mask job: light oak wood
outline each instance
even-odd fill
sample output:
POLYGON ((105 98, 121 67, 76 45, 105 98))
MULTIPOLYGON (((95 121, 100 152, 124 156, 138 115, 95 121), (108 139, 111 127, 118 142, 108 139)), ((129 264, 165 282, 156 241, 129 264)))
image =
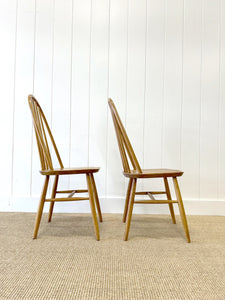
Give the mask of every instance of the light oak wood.
POLYGON ((63 197, 62 198, 58 197, 56 198, 47 198, 46 197, 45 202, 52 202, 50 203, 59 202, 75 201, 89 200, 89 197, 65 197, 67 198, 63 197))
MULTIPOLYGON (((51 198, 55 198, 58 184, 58 180, 59 176, 57 175, 56 174, 52 190, 52 193, 51 198)), ((53 201, 50 203, 49 212, 48 222, 51 222, 52 215, 53 211, 54 205, 55 202, 53 201)))
POLYGON ((176 195, 178 201, 178 205, 180 212, 180 214, 184 229, 188 243, 190 243, 191 242, 188 227, 186 216, 182 199, 180 190, 177 179, 176 177, 173 177, 173 181, 176 195))
POLYGON ((162 169, 142 169, 140 173, 136 170, 131 170, 128 172, 124 172, 124 176, 130 178, 157 178, 162 177, 160 178, 167 177, 171 177, 175 176, 177 177, 183 175, 183 172, 179 171, 180 170, 162 169))
POLYGON ((156 200, 138 200, 134 201, 135 205, 136 203, 139 204, 169 204, 178 203, 178 201, 174 200, 158 200, 154 199, 156 200))
POLYGON ((102 217, 102 213, 101 212, 99 200, 97 191, 95 182, 93 174, 90 174, 91 183, 93 188, 93 194, 95 202, 96 207, 98 212, 99 217, 99 221, 101 222, 103 221, 102 217))
POLYGON ((46 176, 42 192, 40 199, 38 210, 36 217, 35 226, 34 228, 33 239, 36 239, 42 215, 45 201, 45 199, 48 187, 49 180, 49 176, 46 176))
MULTIPOLYGON (((151 192, 152 195, 157 194, 166 194, 166 192, 164 191, 151 191, 151 192)), ((139 195, 148 195, 150 192, 137 192, 134 194, 139 195)))
POLYGON ((34 230, 33 238, 36 239, 38 232, 45 202, 50 202, 48 221, 51 222, 54 206, 54 202, 77 201, 89 200, 90 203, 96 238, 98 240, 100 239, 97 216, 96 217, 95 204, 98 212, 100 222, 102 222, 102 217, 101 210, 96 187, 93 174, 99 171, 99 167, 86 167, 64 168, 64 166, 54 139, 47 121, 40 105, 33 95, 28 95, 28 101, 32 115, 33 122, 39 154, 41 166, 41 170, 40 173, 45 176, 45 180, 44 185, 40 199, 34 230), (62 190, 58 190, 59 175, 75 175, 77 174, 84 174, 87 179, 87 189, 62 190), (55 177, 50 198, 46 198, 46 196, 50 175, 55 177), (58 162, 58 166, 54 168, 50 148, 54 153, 58 162), (88 193, 88 197, 74 197, 78 193, 88 193), (57 197, 57 194, 70 194, 66 197, 57 197))
POLYGON ((127 241, 128 239, 129 232, 131 221, 133 208, 135 195, 136 190, 136 186, 137 180, 136 178, 132 180, 132 184, 131 188, 129 204, 128 210, 128 214, 127 218, 125 231, 124 236, 124 241, 127 241))
POLYGON ((87 182, 89 197, 90 204, 93 220, 94 226, 96 238, 96 240, 100 240, 98 224, 98 222, 95 207, 94 198, 93 183, 91 179, 91 174, 86 174, 86 178, 87 182))
POLYGON ((130 195, 132 184, 133 179, 131 178, 130 177, 129 183, 127 189, 125 204, 123 218, 123 222, 125 223, 126 221, 128 208, 130 197, 130 195))
POLYGON ((75 194, 76 193, 84 193, 89 191, 85 189, 80 189, 78 190, 63 190, 57 191, 57 193, 70 194, 67 196, 71 196, 75 194))
POLYGON ((84 168, 55 168, 51 170, 47 169, 48 170, 42 170, 39 172, 43 175, 66 175, 79 174, 94 173, 98 172, 100 168, 88 167, 84 168))
POLYGON ((183 226, 186 236, 188 242, 190 242, 190 237, 186 217, 182 199, 177 179, 177 177, 182 176, 183 172, 179 170, 167 169, 142 169, 139 163, 128 137, 124 127, 118 113, 114 103, 112 99, 108 99, 108 102, 112 116, 113 123, 114 125, 122 163, 123 167, 123 173, 125 177, 129 178, 129 181, 127 189, 125 204, 123 218, 123 222, 126 222, 126 227, 124 237, 125 242, 128 238, 132 214, 134 204, 168 204, 172 220, 174 224, 176 223, 174 211, 173 204, 178 204, 179 209, 182 222, 183 226), (145 178, 162 178, 163 180, 165 191, 144 191, 136 192, 136 184, 138 179, 142 179, 145 178), (177 200, 172 200, 168 180, 169 177, 174 179, 173 180, 177 200), (150 200, 135 200, 135 195, 144 195, 149 196, 150 200), (167 198, 166 200, 162 199, 155 199, 154 195, 162 195, 165 194, 167 198))
MULTIPOLYGON (((168 180, 165 176, 164 179, 164 183, 166 191, 167 198, 168 200, 172 200, 172 199, 169 186, 168 181, 168 180)), ((175 223, 176 225, 176 221, 174 212, 173 205, 170 203, 169 202, 169 206, 171 217, 174 225, 175 223)))

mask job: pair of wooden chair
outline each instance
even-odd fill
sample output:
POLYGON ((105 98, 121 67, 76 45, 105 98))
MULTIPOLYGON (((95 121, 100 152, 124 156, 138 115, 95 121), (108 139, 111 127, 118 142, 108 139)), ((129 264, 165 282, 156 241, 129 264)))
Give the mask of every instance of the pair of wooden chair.
MULTIPOLYGON (((41 174, 45 176, 45 180, 40 200, 34 229, 33 238, 36 239, 40 223, 45 202, 50 202, 48 222, 51 222, 54 204, 57 201, 74 201, 89 200, 92 214, 96 238, 98 240, 100 239, 96 208, 99 216, 99 221, 102 222, 102 216, 96 187, 94 177, 94 173, 99 171, 99 167, 73 168, 64 168, 63 164, 49 126, 44 114, 37 100, 32 95, 28 95, 28 100, 32 115, 41 164, 41 174), (82 189, 70 190, 58 190, 59 175, 74 175, 76 174, 85 174, 87 182, 87 190, 82 189), (50 175, 55 177, 52 189, 51 198, 46 198, 50 175), (54 168, 50 151, 50 146, 49 141, 57 158, 60 168, 54 168), (88 197, 74 197, 78 193, 88 193, 88 197), (56 197, 57 194, 70 194, 66 197, 56 197)), ((184 208, 178 183, 177 178, 184 173, 178 170, 158 169, 141 169, 135 154, 120 118, 113 101, 109 98, 108 103, 111 111, 119 148, 124 171, 124 176, 129 178, 124 211, 123 220, 126 224, 124 239, 126 241, 128 238, 133 208, 134 204, 138 203, 149 204, 168 204, 170 211, 173 223, 176 223, 173 207, 174 202, 178 204, 183 225, 186 236, 188 242, 190 242, 189 232, 184 208), (136 192, 137 179, 148 178, 160 178, 164 179, 165 191, 153 191, 136 192), (168 182, 168 177, 172 177, 175 189, 177 200, 172 200, 168 182), (150 197, 150 200, 135 200, 135 195, 146 195, 150 197), (156 200, 154 197, 155 194, 166 194, 167 200, 156 200), (131 163, 133 169, 129 168, 131 163)))

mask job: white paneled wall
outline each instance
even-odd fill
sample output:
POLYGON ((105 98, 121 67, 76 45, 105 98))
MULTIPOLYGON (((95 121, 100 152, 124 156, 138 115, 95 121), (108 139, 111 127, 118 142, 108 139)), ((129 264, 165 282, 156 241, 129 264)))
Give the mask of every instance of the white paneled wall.
MULTIPOLYGON (((191 214, 225 214, 225 0, 44 0, 0 0, 0 99, 1 103, 0 118, 0 132, 1 146, 0 151, 1 179, 0 210, 25 211, 36 211, 43 180, 39 172, 39 162, 27 99, 28 94, 34 94, 42 106, 51 126, 65 165, 72 166, 101 166, 101 171, 95 175, 103 212, 122 212, 127 181, 123 178, 121 164, 110 113, 108 109, 107 98, 111 97, 115 102, 125 125, 141 165, 148 168, 164 167, 182 169, 184 174, 180 182, 187 212, 191 214)), ((88 204, 58 204, 56 211, 87 211, 88 204)), ((65 178, 61 180, 61 185, 68 187, 85 186, 85 180, 81 177, 65 178)), ((167 213, 167 207, 139 207, 135 212, 167 213)), ((156 180, 151 183, 144 181, 141 186, 155 188, 160 186, 160 182, 156 180)))

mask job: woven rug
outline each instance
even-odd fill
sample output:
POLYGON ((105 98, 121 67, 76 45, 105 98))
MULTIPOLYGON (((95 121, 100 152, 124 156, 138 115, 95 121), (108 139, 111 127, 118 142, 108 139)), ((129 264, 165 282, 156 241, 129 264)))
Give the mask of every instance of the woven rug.
POLYGON ((177 225, 173 225, 169 216, 149 215, 133 215, 130 231, 129 240, 125 243, 123 239, 124 225, 121 221, 122 215, 103 214, 104 223, 100 224, 100 242, 95 240, 94 231, 91 216, 87 214, 54 214, 51 224, 47 223, 47 214, 43 216, 37 240, 32 240, 32 236, 35 214, 27 213, 0 213, 0 299, 111 299, 115 300, 134 299, 225 299, 225 217, 201 216, 188 216, 188 222, 192 241, 189 245, 185 239, 179 216, 177 218, 177 225))

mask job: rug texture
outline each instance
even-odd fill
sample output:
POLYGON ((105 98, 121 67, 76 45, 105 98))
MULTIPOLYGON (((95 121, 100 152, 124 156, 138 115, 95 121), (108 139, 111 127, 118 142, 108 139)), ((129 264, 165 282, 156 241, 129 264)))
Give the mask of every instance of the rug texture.
POLYGON ((188 216, 188 221, 192 243, 188 244, 185 239, 179 216, 176 225, 172 224, 170 216, 143 215, 133 215, 128 242, 123 242, 124 225, 121 221, 122 216, 113 214, 103 215, 103 221, 100 225, 100 241, 96 242, 91 216, 86 214, 54 214, 51 223, 47 223, 47 214, 43 216, 37 240, 32 240, 32 235, 35 218, 35 214, 27 213, 0 213, 0 299, 99 299, 126 300, 135 299, 210 299, 225 299, 225 217, 201 216, 188 216))

